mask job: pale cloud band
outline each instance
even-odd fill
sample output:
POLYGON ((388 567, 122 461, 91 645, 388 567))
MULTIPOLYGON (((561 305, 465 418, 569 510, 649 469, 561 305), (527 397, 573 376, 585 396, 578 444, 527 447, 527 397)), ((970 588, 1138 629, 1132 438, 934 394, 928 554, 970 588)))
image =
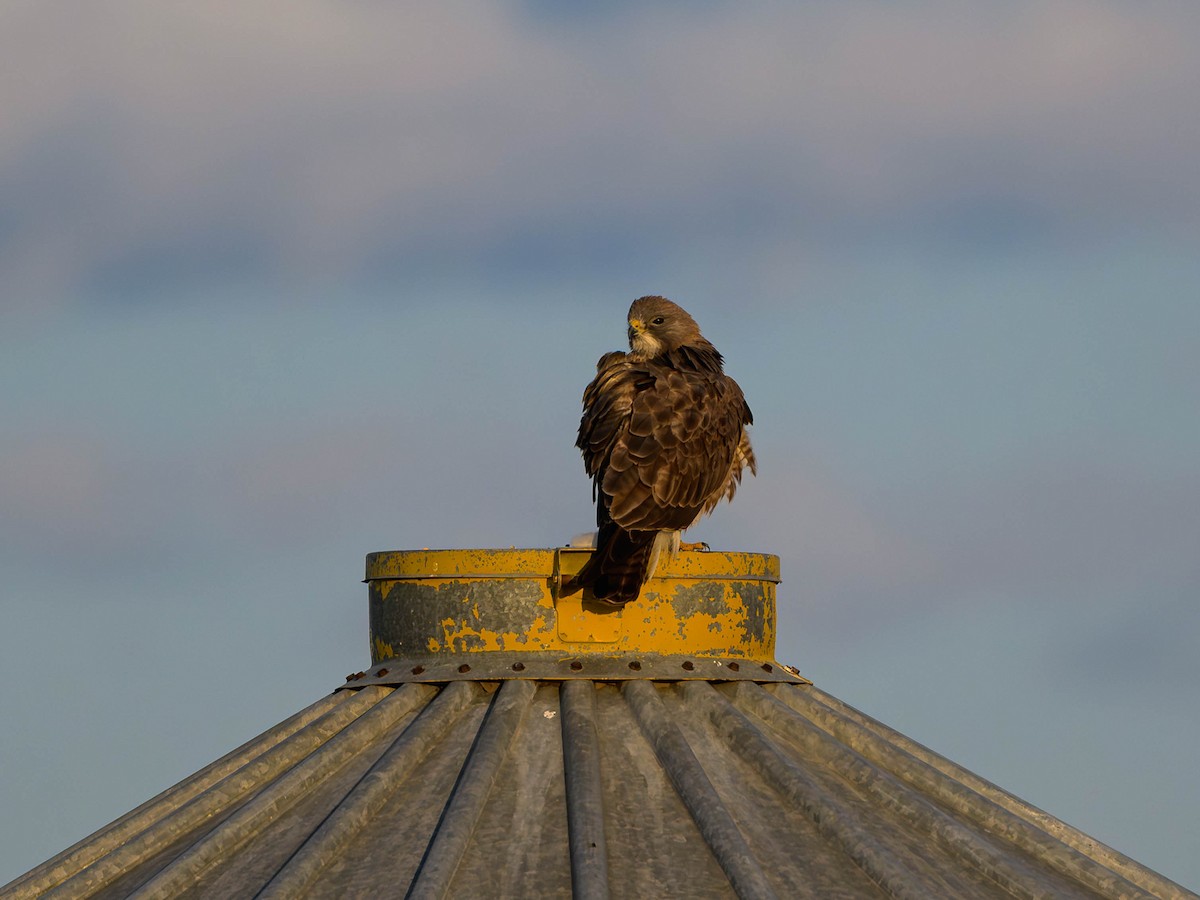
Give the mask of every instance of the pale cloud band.
POLYGON ((885 230, 941 239, 1023 235, 1041 241, 1148 228, 1194 239, 1200 195, 1197 171, 1200 12, 1191 4, 1012 3, 965 13, 961 4, 734 4, 629 6, 578 21, 540 17, 535 7, 478 2, 406 4, 250 3, 165 4, 140 1, 81 5, 17 3, 0 12, 0 51, 11 74, 0 86, 1 269, 9 304, 39 304, 141 282, 156 286, 216 275, 300 284, 370 277, 382 267, 502 258, 526 241, 554 248, 566 233, 601 253, 605 234, 670 236, 681 244, 837 244, 885 230))

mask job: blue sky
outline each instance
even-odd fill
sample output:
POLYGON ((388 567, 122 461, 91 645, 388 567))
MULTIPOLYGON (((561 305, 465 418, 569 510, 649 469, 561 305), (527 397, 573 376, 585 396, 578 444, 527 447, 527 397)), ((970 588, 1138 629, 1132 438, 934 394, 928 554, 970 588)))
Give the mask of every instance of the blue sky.
POLYGON ((569 15, 546 3, 326 4, 211 3, 185 9, 129 0, 78 7, 21 1, 0 14, 0 298, 0 672, 9 685, 0 740, 0 881, 8 880, 321 695, 367 662, 364 554, 422 546, 555 546, 590 525, 590 487, 572 445, 582 390, 600 353, 622 346, 627 303, 643 293, 665 293, 689 309, 721 350, 755 411, 760 475, 693 533, 717 547, 775 552, 782 558, 780 655, 835 694, 1186 885, 1200 885, 1194 842, 1200 626, 1200 258, 1199 10, 1188 3, 833 4, 625 4, 569 15))

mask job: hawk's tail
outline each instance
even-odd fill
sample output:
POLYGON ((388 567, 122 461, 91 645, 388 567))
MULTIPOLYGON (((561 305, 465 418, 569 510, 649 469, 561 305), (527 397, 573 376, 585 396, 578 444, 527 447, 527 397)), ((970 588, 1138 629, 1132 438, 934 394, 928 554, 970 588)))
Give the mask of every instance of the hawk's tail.
POLYGON ((647 580, 655 549, 656 531, 627 531, 608 521, 599 528, 596 549, 571 583, 578 588, 590 587, 595 600, 621 607, 638 597, 643 583, 647 580))

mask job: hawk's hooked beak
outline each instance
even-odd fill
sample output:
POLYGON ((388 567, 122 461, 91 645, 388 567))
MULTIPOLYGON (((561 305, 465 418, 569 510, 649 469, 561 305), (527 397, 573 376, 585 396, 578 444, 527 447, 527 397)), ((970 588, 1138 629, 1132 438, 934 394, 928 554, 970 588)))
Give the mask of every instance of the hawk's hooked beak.
POLYGON ((638 319, 629 319, 628 338, 631 344, 634 340, 635 336, 642 334, 644 330, 644 323, 638 319))

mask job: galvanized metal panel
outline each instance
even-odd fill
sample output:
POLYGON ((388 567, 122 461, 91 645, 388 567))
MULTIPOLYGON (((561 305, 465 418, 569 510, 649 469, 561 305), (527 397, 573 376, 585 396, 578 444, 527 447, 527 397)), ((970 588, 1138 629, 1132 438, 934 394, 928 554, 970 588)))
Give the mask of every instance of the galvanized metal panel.
MULTIPOLYGON (((496 758, 496 771, 486 797, 477 799, 478 809, 471 835, 457 856, 454 874, 442 896, 455 898, 477 896, 482 892, 504 897, 570 897, 572 884, 562 743, 560 694, 557 685, 519 682, 524 691, 512 699, 521 707, 511 719, 519 722, 505 754, 496 758)), ((499 718, 505 693, 513 689, 517 683, 502 685, 488 718, 499 718)), ((445 829, 444 819, 437 832, 445 829)), ((482 751, 482 740, 475 753, 482 751)), ((434 847, 441 839, 436 834, 434 847)))
POLYGON ((1 892, 4 897, 67 896, 300 897, 410 896, 967 897, 1196 897, 1189 892, 1039 811, 1027 812, 1015 798, 805 685, 510 680, 366 688, 320 705, 326 712, 277 741, 272 734, 236 757, 240 767, 204 784, 182 805, 144 808, 135 818, 147 827, 112 847, 122 820, 1 892))

